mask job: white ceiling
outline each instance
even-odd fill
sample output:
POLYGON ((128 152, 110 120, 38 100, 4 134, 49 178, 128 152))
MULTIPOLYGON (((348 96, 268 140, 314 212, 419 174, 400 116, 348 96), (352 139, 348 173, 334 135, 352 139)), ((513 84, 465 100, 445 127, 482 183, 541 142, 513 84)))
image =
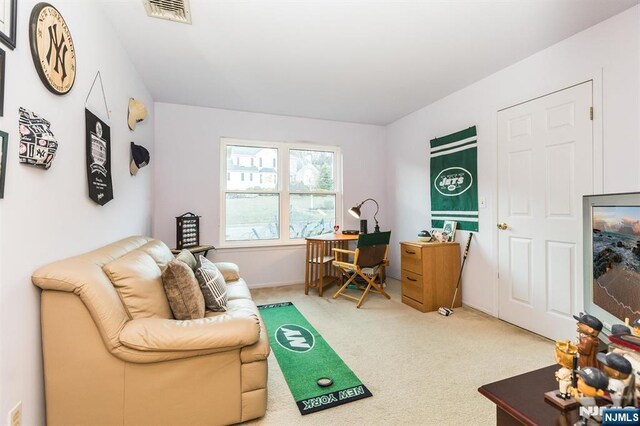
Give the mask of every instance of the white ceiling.
POLYGON ((141 0, 99 0, 156 101, 246 111, 374 124, 387 124, 528 56, 637 4, 639 0, 549 0, 473 1, 295 0, 191 0, 193 26, 147 17, 141 0))

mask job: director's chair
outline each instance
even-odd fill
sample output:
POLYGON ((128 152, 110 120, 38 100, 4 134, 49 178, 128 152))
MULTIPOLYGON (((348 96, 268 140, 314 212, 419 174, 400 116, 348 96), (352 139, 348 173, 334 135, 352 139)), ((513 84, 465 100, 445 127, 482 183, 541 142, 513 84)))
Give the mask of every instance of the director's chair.
POLYGON ((337 254, 349 255, 353 255, 352 262, 340 260, 334 260, 332 265, 340 270, 342 274, 348 278, 339 290, 333 295, 334 300, 339 296, 347 297, 358 302, 357 308, 360 308, 368 294, 371 290, 384 296, 389 300, 390 297, 381 287, 376 281, 385 266, 388 265, 388 251, 391 231, 385 232, 376 232, 369 234, 360 234, 357 243, 356 250, 348 250, 337 248, 332 249, 336 254, 336 259, 341 258, 337 254), (350 284, 356 285, 360 290, 364 290, 360 298, 358 298, 344 293, 350 284), (366 287, 355 279, 359 276, 367 283, 366 287))

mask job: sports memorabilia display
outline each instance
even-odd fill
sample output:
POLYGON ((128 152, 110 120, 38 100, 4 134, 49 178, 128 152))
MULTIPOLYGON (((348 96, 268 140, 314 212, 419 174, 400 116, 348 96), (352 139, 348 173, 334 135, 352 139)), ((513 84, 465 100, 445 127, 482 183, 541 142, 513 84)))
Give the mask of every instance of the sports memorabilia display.
POLYGON ((445 221, 457 221, 459 230, 478 231, 478 194, 477 171, 477 137, 476 126, 443 137, 432 139, 430 143, 430 154, 431 186, 430 184, 432 224, 433 228, 442 228, 445 221))
POLYGON ((35 67, 41 80, 47 89, 58 95, 63 95, 69 92, 74 85, 76 74, 76 58, 73 40, 69 29, 64 19, 58 10, 48 3, 38 3, 33 9, 31 15, 29 29, 31 52, 35 67))
POLYGON ((111 150, 110 127, 90 111, 85 108, 86 124, 86 154, 87 174, 89 193, 89 197, 98 204, 103 205, 113 199, 113 191, 111 175, 111 150))
POLYGON ((55 156, 58 146, 56 139, 50 128, 50 122, 34 113, 24 108, 19 108, 19 130, 20 136, 19 159, 21 163, 49 169, 55 156))

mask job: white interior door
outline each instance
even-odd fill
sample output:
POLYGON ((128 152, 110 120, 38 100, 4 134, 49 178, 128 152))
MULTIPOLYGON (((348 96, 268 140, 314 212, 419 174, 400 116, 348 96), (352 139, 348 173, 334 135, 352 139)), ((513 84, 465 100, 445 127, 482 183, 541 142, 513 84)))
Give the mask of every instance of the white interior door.
POLYGON ((552 339, 574 338, 576 322, 572 317, 577 308, 582 286, 582 195, 593 194, 593 132, 590 114, 592 103, 592 82, 588 82, 500 111, 498 117, 498 222, 507 228, 498 230, 499 252, 499 318, 552 339))

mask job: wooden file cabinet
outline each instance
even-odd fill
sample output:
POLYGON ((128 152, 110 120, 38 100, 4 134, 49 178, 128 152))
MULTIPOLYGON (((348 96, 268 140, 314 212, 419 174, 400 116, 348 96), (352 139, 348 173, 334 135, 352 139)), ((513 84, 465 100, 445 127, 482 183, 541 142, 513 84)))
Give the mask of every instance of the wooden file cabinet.
MULTIPOLYGON (((458 243, 436 243, 402 242, 401 247, 402 302, 422 312, 434 311, 441 307, 451 307, 460 268, 460 248, 458 243)), ((453 307, 461 307, 461 288, 459 290, 453 307)))

